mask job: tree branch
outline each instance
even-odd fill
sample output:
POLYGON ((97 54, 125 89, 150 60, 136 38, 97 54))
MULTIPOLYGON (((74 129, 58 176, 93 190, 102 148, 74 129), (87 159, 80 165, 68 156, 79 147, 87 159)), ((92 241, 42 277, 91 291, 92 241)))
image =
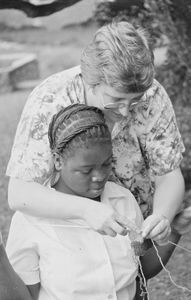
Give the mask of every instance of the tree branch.
POLYGON ((51 15, 52 14, 56 12, 66 8, 73 5, 82 0, 56 0, 51 3, 42 5, 36 5, 26 1, 22 0, 0 0, 0 9, 17 9, 23 11, 28 17, 33 18, 51 15))

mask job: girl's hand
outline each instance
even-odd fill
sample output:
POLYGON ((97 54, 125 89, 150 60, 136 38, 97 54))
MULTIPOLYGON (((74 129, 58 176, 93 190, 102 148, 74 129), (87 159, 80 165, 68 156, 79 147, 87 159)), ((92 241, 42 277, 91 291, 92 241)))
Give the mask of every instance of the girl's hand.
POLYGON ((91 228, 99 233, 104 235, 108 235, 114 237, 118 234, 123 235, 127 235, 128 231, 128 229, 126 229, 126 225, 129 221, 124 217, 120 215, 111 207, 103 203, 98 203, 94 201, 90 201, 91 204, 88 208, 84 214, 84 219, 91 228))
POLYGON ((143 223, 142 228, 142 234, 143 238, 149 238, 155 241, 160 245, 168 243, 167 242, 171 232, 171 228, 169 220, 165 217, 161 215, 153 214, 148 217, 147 217, 143 223))

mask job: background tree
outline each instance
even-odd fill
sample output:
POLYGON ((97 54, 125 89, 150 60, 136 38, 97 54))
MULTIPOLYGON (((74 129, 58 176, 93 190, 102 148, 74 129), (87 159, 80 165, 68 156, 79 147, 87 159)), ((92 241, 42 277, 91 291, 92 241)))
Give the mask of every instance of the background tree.
POLYGON ((190 0, 165 0, 161 1, 153 0, 117 0, 115 1, 101 1, 97 6, 95 13, 95 19, 100 26, 110 22, 114 19, 117 20, 126 20, 133 23, 136 26, 140 25, 147 28, 153 38, 153 47, 162 46, 168 41, 169 44, 166 63, 163 65, 161 70, 157 70, 157 75, 165 86, 174 104, 179 100, 183 105, 188 104, 191 90, 190 78, 191 66, 191 4, 190 0))
POLYGON ((113 19, 118 20, 126 20, 133 23, 136 27, 140 25, 148 29, 153 38, 152 44, 154 48, 162 46, 167 46, 167 55, 165 63, 156 68, 156 77, 159 81, 166 89, 173 103, 177 117, 179 127, 183 137, 186 148, 185 157, 183 161, 182 166, 187 188, 191 186, 191 141, 190 137, 191 127, 191 103, 190 99, 191 91, 191 9, 191 0, 165 0, 161 1, 155 0, 118 0, 114 1, 101 1, 97 6, 95 13, 95 19, 100 26, 112 21, 113 19))

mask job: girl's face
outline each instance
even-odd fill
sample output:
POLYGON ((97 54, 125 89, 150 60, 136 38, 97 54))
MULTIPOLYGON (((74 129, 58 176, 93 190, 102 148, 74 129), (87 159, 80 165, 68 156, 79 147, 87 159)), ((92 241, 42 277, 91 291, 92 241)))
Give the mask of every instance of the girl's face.
POLYGON ((60 177, 59 181, 56 186, 57 189, 62 192, 85 197, 90 198, 95 198, 102 194, 105 184, 108 179, 111 170, 112 154, 112 148, 110 142, 104 143, 95 143, 94 145, 90 144, 87 148, 85 146, 81 149, 77 148, 75 154, 65 160, 60 156, 55 159, 55 168, 60 170, 60 177))

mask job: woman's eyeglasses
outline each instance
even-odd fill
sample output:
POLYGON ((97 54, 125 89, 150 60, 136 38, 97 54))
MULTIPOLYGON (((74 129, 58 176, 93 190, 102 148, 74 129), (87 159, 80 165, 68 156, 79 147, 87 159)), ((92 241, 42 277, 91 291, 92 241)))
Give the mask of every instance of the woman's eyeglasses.
POLYGON ((104 104, 103 102, 103 108, 106 109, 119 109, 124 108, 128 106, 131 107, 135 106, 138 102, 139 101, 135 101, 129 104, 129 102, 127 101, 123 102, 119 102, 113 103, 104 104))
POLYGON ((131 108, 135 106, 140 100, 143 97, 144 93, 140 93, 139 95, 129 101, 128 99, 123 101, 118 101, 105 104, 104 105, 104 101, 102 99, 102 104, 104 109, 116 109, 127 108, 131 108))

